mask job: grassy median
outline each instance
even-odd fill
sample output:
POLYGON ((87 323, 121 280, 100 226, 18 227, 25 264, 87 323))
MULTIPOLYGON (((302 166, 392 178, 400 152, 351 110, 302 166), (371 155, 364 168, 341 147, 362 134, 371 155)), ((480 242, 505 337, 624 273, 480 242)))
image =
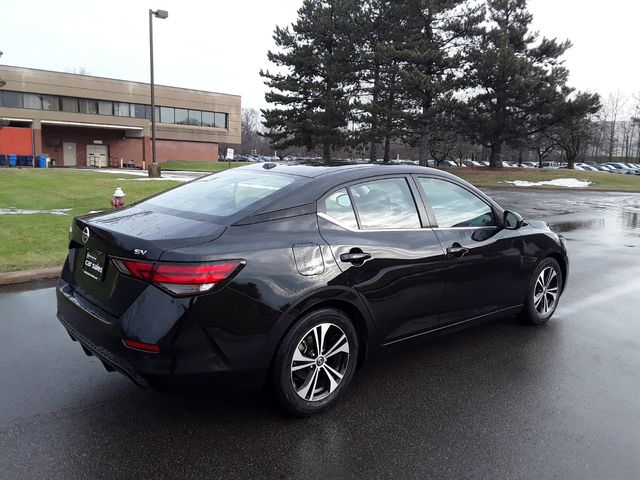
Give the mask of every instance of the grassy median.
POLYGON ((234 168, 254 164, 250 162, 231 162, 221 161, 217 162, 205 161, 172 161, 161 164, 162 170, 173 171, 191 171, 214 172, 218 172, 226 170, 230 168, 234 168))
MULTIPOLYGON (((603 172, 580 171, 564 169, 517 169, 509 168, 497 169, 451 168, 446 170, 458 176, 479 187, 503 187, 512 185, 506 182, 517 180, 533 182, 545 181, 568 178, 591 181, 591 185, 586 190, 593 190, 632 191, 640 192, 640 176, 634 175, 626 175, 603 172)), ((561 187, 543 187, 537 188, 563 188, 561 187)), ((522 189, 531 187, 518 187, 522 189)))
POLYGON ((24 214, 0 214, 0 272, 57 266, 62 264, 65 258, 68 239, 68 230, 72 217, 96 210, 109 209, 113 192, 118 185, 127 193, 125 199, 128 204, 174 186, 179 182, 165 180, 155 181, 140 181, 134 176, 98 173, 93 171, 85 171, 54 169, 13 169, 1 168, 0 173, 0 209, 20 209, 39 210, 72 209, 58 216, 50 213, 24 214))

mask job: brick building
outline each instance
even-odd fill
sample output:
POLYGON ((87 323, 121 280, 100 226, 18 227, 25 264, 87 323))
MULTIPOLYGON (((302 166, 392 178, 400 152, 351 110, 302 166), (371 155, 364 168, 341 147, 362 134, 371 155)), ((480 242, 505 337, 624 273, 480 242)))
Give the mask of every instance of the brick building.
MULTIPOLYGON (((46 154, 59 166, 118 166, 122 163, 139 165, 151 163, 150 84, 90 76, 0 65, 0 76, 7 84, 0 89, 0 154, 33 155, 46 154)), ((174 160, 218 161, 219 143, 240 144, 240 119, 241 97, 233 95, 156 85, 156 140, 158 163, 174 160)))

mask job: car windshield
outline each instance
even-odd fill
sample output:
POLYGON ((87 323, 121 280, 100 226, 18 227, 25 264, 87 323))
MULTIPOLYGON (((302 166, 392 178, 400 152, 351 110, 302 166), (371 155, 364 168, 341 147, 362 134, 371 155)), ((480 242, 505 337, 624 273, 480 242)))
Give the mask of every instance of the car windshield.
POLYGON ((225 218, 233 216, 242 210, 262 200, 266 199, 295 181, 295 177, 274 173, 258 172, 250 170, 239 169, 226 171, 215 175, 208 176, 185 185, 168 191, 143 202, 142 206, 154 206, 164 209, 210 217, 225 218))

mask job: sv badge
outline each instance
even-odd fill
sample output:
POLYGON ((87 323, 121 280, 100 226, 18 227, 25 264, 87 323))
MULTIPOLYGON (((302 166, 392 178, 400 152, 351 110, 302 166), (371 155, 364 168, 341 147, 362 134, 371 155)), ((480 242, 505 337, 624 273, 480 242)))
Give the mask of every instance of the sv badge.
POLYGON ((139 255, 146 255, 146 254, 148 250, 135 249, 134 252, 134 254, 139 255))

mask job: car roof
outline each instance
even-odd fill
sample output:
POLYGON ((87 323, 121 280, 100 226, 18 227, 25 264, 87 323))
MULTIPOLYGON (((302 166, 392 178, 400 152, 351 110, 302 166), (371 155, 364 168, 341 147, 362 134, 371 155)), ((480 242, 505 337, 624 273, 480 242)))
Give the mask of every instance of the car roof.
POLYGON ((383 164, 346 164, 334 162, 326 162, 314 164, 290 164, 271 162, 241 167, 235 170, 260 172, 295 176, 301 179, 280 193, 275 195, 274 201, 251 213, 238 223, 251 223, 255 221, 261 221, 259 217, 304 205, 313 204, 329 191, 343 184, 378 176, 419 174, 433 176, 451 180, 467 186, 495 205, 492 200, 476 188, 454 175, 434 168, 411 165, 383 164))

